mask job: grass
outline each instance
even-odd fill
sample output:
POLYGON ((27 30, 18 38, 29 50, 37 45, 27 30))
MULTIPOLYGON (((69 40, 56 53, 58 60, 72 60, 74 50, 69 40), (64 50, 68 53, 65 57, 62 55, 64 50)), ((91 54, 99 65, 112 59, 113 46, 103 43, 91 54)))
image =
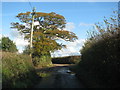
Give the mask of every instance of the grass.
POLYGON ((43 77, 41 78, 47 77, 51 75, 50 71, 49 73, 43 72, 38 72, 37 74, 41 77, 43 77))

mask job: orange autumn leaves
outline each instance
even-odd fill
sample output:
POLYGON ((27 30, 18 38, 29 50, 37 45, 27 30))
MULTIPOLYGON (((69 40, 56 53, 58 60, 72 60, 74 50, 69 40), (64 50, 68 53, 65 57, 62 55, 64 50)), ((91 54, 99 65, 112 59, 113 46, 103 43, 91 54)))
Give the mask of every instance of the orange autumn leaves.
POLYGON ((74 34, 74 33, 68 31, 54 30, 50 30, 52 31, 47 31, 43 33, 41 32, 34 32, 33 41, 34 50, 36 50, 34 52, 36 53, 40 53, 45 54, 50 51, 52 52, 52 51, 60 49, 63 47, 65 47, 65 45, 60 44, 55 41, 55 39, 60 38, 67 41, 74 41, 74 38, 73 37, 77 38, 74 34))
MULTIPOLYGON (((65 30, 64 29, 65 27, 66 21, 64 17, 64 16, 54 13, 55 12, 47 13, 39 12, 35 12, 35 16, 34 21, 39 23, 39 24, 34 26, 33 37, 33 53, 40 55, 46 54, 62 48, 63 47, 65 47, 65 45, 59 43, 55 40, 62 39, 66 41, 73 41, 77 39, 77 35, 76 37, 75 33, 65 30)), ((27 12, 25 13, 20 13, 16 16, 20 21, 22 23, 18 23, 18 21, 16 25, 16 23, 12 23, 13 27, 14 28, 15 28, 19 31, 24 34, 26 39, 30 40, 30 30, 31 30, 30 28, 26 28, 26 26, 25 25, 25 24, 29 24, 30 27, 32 22, 32 17, 31 12, 27 12), (20 27, 21 25, 25 26, 25 27, 21 28, 20 27)))

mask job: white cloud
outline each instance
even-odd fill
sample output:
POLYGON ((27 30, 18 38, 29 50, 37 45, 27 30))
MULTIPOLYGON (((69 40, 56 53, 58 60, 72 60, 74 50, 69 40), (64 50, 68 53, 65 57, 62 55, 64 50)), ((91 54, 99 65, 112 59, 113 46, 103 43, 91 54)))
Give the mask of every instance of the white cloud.
POLYGON ((23 52, 24 48, 25 47, 16 47, 18 48, 18 52, 21 53, 23 52))
POLYGON ((2 34, 0 34, 0 40, 2 38, 2 34))
POLYGON ((26 40, 24 40, 24 36, 20 34, 17 30, 13 29, 15 30, 11 29, 11 32, 7 34, 0 33, 0 39, 3 37, 9 37, 15 44, 16 45, 19 52, 20 53, 25 49, 23 48, 29 44, 30 43, 26 40))
POLYGON ((13 41, 16 45, 18 49, 19 53, 20 53, 25 49, 23 48, 29 44, 28 40, 24 40, 24 35, 22 35, 16 30, 12 30, 10 34, 10 35, 13 39, 13 41))
POLYGON ((66 25, 65 30, 72 31, 74 30, 75 26, 76 25, 72 22, 68 22, 66 25))
POLYGON ((19 36, 15 38, 14 38, 13 42, 15 43, 18 49, 19 53, 22 53, 24 49, 24 47, 28 45, 30 43, 26 40, 24 40, 24 36, 19 36))
MULTIPOLYGON (((24 47, 28 45, 29 44, 28 40, 24 40, 24 35, 21 35, 16 29, 12 29, 10 33, 10 35, 13 39, 13 41, 16 45, 18 49, 19 53, 22 53, 24 49, 24 47)), ((23 24, 28 28, 30 28, 29 24, 23 24)), ((39 23, 37 22, 35 22, 34 25, 39 25, 39 23)))
POLYGON ((27 40, 26 39, 25 41, 23 36, 19 36, 12 41, 15 42, 16 46, 19 47, 23 47, 29 44, 27 40))
POLYGON ((79 26, 94 26, 94 24, 88 23, 80 23, 79 26))
POLYGON ((10 35, 8 34, 1 34, 1 37, 10 37, 10 35))
POLYGON ((28 45, 29 44, 27 40, 26 39, 25 41, 23 37, 17 37, 17 38, 12 41, 16 44, 16 45, 18 49, 19 53, 22 53, 24 49, 24 47, 28 45))
POLYGON ((78 40, 77 40, 73 42, 69 42, 66 44, 67 48, 63 48, 60 50, 58 50, 53 53, 51 53, 51 56, 54 57, 60 57, 65 56, 76 55, 80 55, 80 50, 82 47, 85 41, 85 39, 80 39, 78 40))

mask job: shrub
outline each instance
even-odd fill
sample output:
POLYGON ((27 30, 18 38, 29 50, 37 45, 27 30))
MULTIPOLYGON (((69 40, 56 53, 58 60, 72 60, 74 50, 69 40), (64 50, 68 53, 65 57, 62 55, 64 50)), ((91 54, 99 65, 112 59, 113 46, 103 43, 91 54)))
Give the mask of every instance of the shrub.
POLYGON ((51 56, 49 55, 43 55, 39 57, 35 56, 33 59, 33 62, 34 66, 39 67, 47 67, 52 66, 51 56))
MULTIPOLYGON (((79 64, 79 69, 85 72, 83 73, 85 74, 81 74, 84 78, 87 74, 88 78, 90 78, 95 79, 93 80, 89 79, 92 81, 89 84, 93 81, 94 82, 97 84, 96 87, 116 87, 120 87, 120 58, 119 60, 120 56, 120 50, 119 52, 120 44, 120 33, 118 34, 119 33, 115 33, 109 37, 104 36, 104 33, 101 37, 103 36, 105 37, 103 38, 97 39, 97 40, 93 38, 94 39, 89 39, 84 45, 81 51, 81 60, 82 60, 79 64)), ((89 86, 91 87, 95 87, 96 86, 89 86)), ((105 33, 105 34, 106 35, 108 32, 105 33)), ((77 72, 80 73, 80 71, 77 72)))
POLYGON ((0 50, 10 52, 17 52, 18 51, 16 46, 14 42, 13 44, 13 41, 8 38, 10 37, 2 37, 1 41, 3 42, 0 42, 0 50))
POLYGON ((118 12, 116 15, 116 11, 113 11, 115 15, 113 15, 109 18, 107 20, 106 16, 104 20, 102 23, 99 23, 99 22, 95 24, 96 26, 97 31, 90 32, 90 38, 85 42, 83 48, 82 46, 81 55, 81 63, 80 61, 77 67, 73 68, 77 74, 77 76, 85 82, 88 87, 99 87, 116 88, 120 87, 120 49, 120 26, 118 23, 118 12))
POLYGON ((23 88, 32 87, 38 77, 30 60, 31 58, 27 55, 20 55, 13 53, 7 52, 3 52, 2 55, 2 82, 3 88, 23 88))

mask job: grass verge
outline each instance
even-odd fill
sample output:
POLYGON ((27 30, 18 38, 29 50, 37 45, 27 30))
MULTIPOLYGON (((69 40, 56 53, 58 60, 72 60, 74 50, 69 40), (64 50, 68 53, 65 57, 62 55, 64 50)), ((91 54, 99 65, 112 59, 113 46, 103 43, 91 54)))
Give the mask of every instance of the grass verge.
POLYGON ((2 87, 5 88, 24 88, 33 87, 36 82, 37 84, 38 79, 39 79, 41 78, 37 75, 33 66, 30 59, 32 59, 27 55, 20 55, 15 53, 5 52, 1 52, 2 57, 1 61, 2 59, 2 87))

